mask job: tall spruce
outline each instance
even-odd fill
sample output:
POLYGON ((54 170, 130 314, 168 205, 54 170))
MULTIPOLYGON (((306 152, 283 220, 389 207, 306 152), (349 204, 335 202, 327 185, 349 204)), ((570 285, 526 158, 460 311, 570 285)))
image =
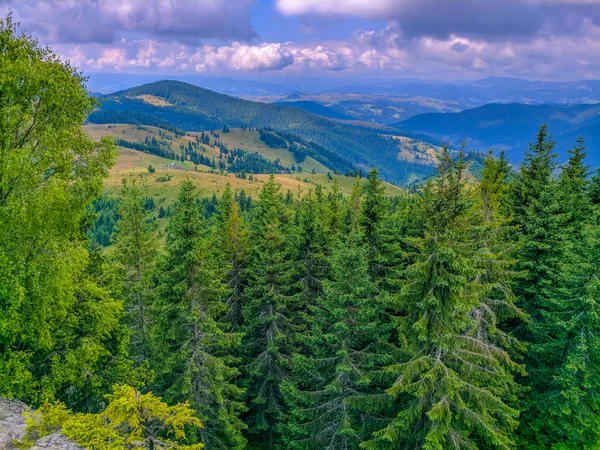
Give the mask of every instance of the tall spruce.
MULTIPOLYGON (((548 152, 540 142, 549 148, 553 143, 538 136, 538 145, 533 147, 533 157, 527 160, 519 181, 535 188, 530 190, 525 214, 515 215, 521 226, 519 262, 527 271, 523 281, 519 280, 520 299, 529 310, 531 317, 526 336, 530 343, 526 361, 529 375, 528 384, 529 389, 525 404, 520 435, 523 447, 532 449, 545 448, 567 449, 590 448, 599 441, 597 413, 599 404, 598 335, 600 324, 597 314, 597 284, 594 272, 593 238, 590 234, 590 206, 587 190, 587 168, 584 164, 585 150, 582 139, 578 141, 557 181, 549 174, 545 184, 530 182, 536 173, 533 169, 545 166, 537 161, 548 159, 548 152)), ((546 131, 542 128, 540 136, 546 131)))
POLYGON ((149 213, 144 209, 144 202, 139 189, 135 181, 128 183, 124 180, 121 192, 121 201, 119 211, 121 217, 118 223, 114 240, 115 248, 115 269, 118 282, 117 290, 118 296, 123 302, 126 314, 126 319, 131 335, 130 341, 131 349, 130 353, 135 362, 140 364, 148 361, 151 346, 155 296, 154 275, 155 265, 158 254, 158 238, 155 226, 149 213))
POLYGON ((245 292, 247 285, 247 275, 250 253, 248 233, 247 226, 241 217, 239 203, 234 200, 229 183, 224 192, 219 205, 219 212, 216 230, 219 254, 225 266, 224 275, 224 282, 227 288, 225 301, 228 309, 224 318, 232 332, 239 331, 243 321, 243 309, 246 297, 245 292))
POLYGON ((360 409, 373 392, 371 376, 388 360, 387 343, 390 327, 384 316, 376 286, 368 274, 368 248, 363 242, 364 237, 355 229, 345 245, 339 245, 332 258, 332 281, 325 281, 323 293, 311 309, 311 327, 308 336, 308 355, 295 355, 293 367, 296 382, 285 384, 286 397, 291 407, 286 430, 287 449, 355 449, 375 428, 373 416, 368 408, 360 409))
POLYGON ((322 291, 322 282, 328 275, 329 270, 327 257, 331 249, 331 237, 325 223, 325 214, 323 198, 317 190, 314 195, 311 191, 305 198, 300 200, 296 217, 296 232, 297 248, 296 252, 297 258, 296 264, 301 289, 298 295, 297 303, 302 311, 306 311, 311 306, 322 291))
POLYGON ((415 239, 415 245, 418 251, 406 272, 406 284, 399 299, 399 335, 407 358, 389 366, 387 370, 396 375, 396 381, 387 391, 398 404, 399 413, 386 427, 375 433, 374 439, 360 445, 368 449, 421 448, 427 450, 510 448, 513 444, 513 432, 518 412, 506 403, 512 398, 516 387, 511 371, 517 367, 503 348, 487 338, 487 333, 477 333, 477 319, 471 314, 494 288, 494 284, 480 278, 478 243, 473 241, 473 199, 470 189, 465 188, 465 166, 462 153, 456 162, 451 159, 448 149, 444 149, 436 178, 428 183, 424 189, 421 206, 426 228, 424 237, 415 239))
POLYGON ((250 448, 274 449, 281 445, 280 424, 285 415, 285 405, 280 390, 280 383, 287 378, 289 358, 296 344, 294 317, 297 276, 294 265, 293 248, 286 239, 290 219, 284 205, 279 186, 272 175, 264 185, 251 227, 251 240, 253 248, 252 263, 250 273, 250 285, 247 290, 248 298, 244 312, 244 346, 246 350, 245 379, 249 409, 247 417, 250 448))
POLYGON ((157 346, 155 367, 159 368, 158 383, 168 401, 189 401, 205 427, 199 431, 198 440, 208 448, 239 449, 244 448, 245 440, 242 436, 243 424, 238 416, 244 408, 241 398, 243 390, 235 384, 239 371, 231 365, 235 362, 230 355, 240 343, 240 335, 223 328, 219 320, 227 309, 226 304, 222 301, 223 287, 220 274, 205 234, 207 227, 197 203, 196 188, 192 181, 186 180, 181 183, 180 190, 168 228, 165 261, 159 269, 160 316, 157 329, 157 346))

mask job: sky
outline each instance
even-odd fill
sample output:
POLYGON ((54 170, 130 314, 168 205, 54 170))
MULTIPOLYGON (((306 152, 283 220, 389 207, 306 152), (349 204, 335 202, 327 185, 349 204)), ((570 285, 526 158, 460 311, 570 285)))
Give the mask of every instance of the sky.
POLYGON ((530 79, 559 80, 600 79, 600 0, 0 0, 0 14, 5 15, 10 10, 22 29, 37 36, 41 43, 52 47, 57 54, 87 73, 195 75, 264 79, 311 77, 315 78, 360 79, 420 78, 442 80, 476 79, 491 76, 510 76, 530 79))

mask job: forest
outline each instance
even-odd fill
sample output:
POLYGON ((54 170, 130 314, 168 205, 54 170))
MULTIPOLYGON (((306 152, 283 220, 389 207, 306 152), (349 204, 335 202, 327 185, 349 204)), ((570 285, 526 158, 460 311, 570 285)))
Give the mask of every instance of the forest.
MULTIPOLYGON (((559 165, 549 130, 543 124, 515 168, 502 155, 487 155, 480 170, 471 170, 464 151, 442 150, 434 175, 402 196, 386 197, 377 169, 370 170, 365 185, 358 178, 351 196, 342 196, 336 184, 328 190, 320 186, 303 196, 283 191, 272 176, 253 201, 229 189, 208 202, 190 180, 181 182, 177 202, 168 210, 167 236, 159 237, 148 203, 135 181, 123 181, 117 216, 109 216, 111 252, 89 240, 98 217, 92 206, 117 155, 112 139, 91 140, 80 127, 97 103, 86 91, 84 76, 27 35, 18 34, 10 17, 0 23, 0 396, 22 400, 37 410, 28 419, 27 436, 18 446, 28 448, 39 438, 57 430, 89 449, 481 449, 596 449, 600 444, 600 223, 600 174, 587 165, 585 141, 576 140, 565 163, 559 165)), ((100 207, 110 210, 117 204, 104 198, 100 207)))

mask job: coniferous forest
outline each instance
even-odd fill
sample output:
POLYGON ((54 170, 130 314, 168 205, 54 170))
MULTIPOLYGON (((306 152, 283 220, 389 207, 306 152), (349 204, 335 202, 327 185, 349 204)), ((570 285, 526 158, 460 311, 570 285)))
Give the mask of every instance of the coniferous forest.
POLYGON ((442 150, 435 174, 411 193, 389 198, 375 168, 364 184, 358 178, 351 196, 342 196, 336 183, 330 190, 319 186, 302 196, 283 191, 272 176, 250 206, 228 187, 210 216, 193 181, 183 181, 169 217, 166 238, 160 239, 137 183, 123 182, 110 253, 88 240, 95 218, 91 206, 116 155, 111 140, 92 141, 80 127, 96 103, 86 92, 84 76, 27 36, 18 35, 10 20, 0 23, 0 396, 22 400, 38 410, 29 417, 25 448, 56 429, 89 449, 156 448, 205 449, 596 449, 600 444, 600 177, 587 165, 585 141, 574 142, 567 163, 558 164, 550 131, 543 124, 516 168, 502 156, 488 155, 479 174, 471 171, 462 151, 442 150))

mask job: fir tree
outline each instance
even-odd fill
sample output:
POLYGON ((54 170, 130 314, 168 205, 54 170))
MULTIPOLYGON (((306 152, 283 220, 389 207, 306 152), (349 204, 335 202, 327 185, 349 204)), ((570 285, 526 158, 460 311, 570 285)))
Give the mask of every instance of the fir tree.
POLYGON ((417 238, 415 244, 419 251, 406 271, 407 281, 399 300, 399 335, 407 358, 389 366, 387 370, 398 377, 388 392, 398 404, 399 412, 389 425, 377 432, 373 440, 360 444, 364 449, 422 448, 426 450, 510 448, 513 444, 512 435, 518 412, 506 404, 516 388, 511 372, 515 365, 505 350, 477 331, 477 320, 471 315, 495 286, 479 278, 477 243, 472 241, 473 200, 465 187, 465 167, 462 156, 454 163, 445 148, 435 181, 430 181, 424 189, 422 205, 426 229, 424 238, 417 238))
MULTIPOLYGON (((530 184, 538 189, 530 191, 530 207, 526 215, 516 216, 522 223, 521 242, 522 251, 518 254, 519 264, 528 269, 523 286, 518 286, 522 301, 530 308, 531 317, 526 336, 530 343, 527 359, 529 393, 526 399, 521 430, 522 446, 530 449, 545 448, 567 449, 590 448, 598 442, 599 434, 597 411, 600 401, 598 359, 599 351, 597 335, 600 330, 600 322, 597 315, 597 286, 595 264, 589 233, 590 205, 587 190, 587 168, 583 163, 585 156, 583 141, 579 140, 557 182, 549 176, 546 184, 530 184)), ((522 177, 527 181, 532 171, 522 171, 522 177)))
POLYGON ((251 239, 253 246, 250 287, 247 291, 248 297, 247 306, 244 311, 244 323, 246 358, 246 375, 247 395, 250 409, 247 420, 249 424, 249 440, 252 448, 256 447, 270 449, 276 448, 280 444, 279 424, 285 414, 285 407, 280 391, 280 384, 287 377, 289 355, 293 352, 295 344, 295 333, 292 314, 294 310, 293 302, 297 277, 294 272, 293 259, 290 246, 286 244, 285 233, 288 223, 279 187, 272 175, 260 193, 260 201, 252 225, 251 239))
POLYGON ((199 440, 209 448, 237 449, 245 447, 245 440, 241 434, 244 427, 238 416, 244 408, 240 398, 244 391, 234 384, 239 371, 231 366, 235 361, 229 356, 240 343, 240 336, 223 329, 219 321, 227 307, 222 301, 223 288, 220 281, 221 275, 213 263, 214 256, 210 252, 205 236, 206 226, 196 201, 196 187, 188 180, 181 183, 179 195, 169 224, 166 248, 167 254, 159 274, 161 310, 157 333, 158 343, 156 366, 160 368, 158 380, 166 398, 172 401, 189 401, 204 424, 204 428, 199 431, 199 440))
POLYGON ((129 184, 124 180, 121 195, 121 205, 119 211, 121 218, 118 223, 115 239, 115 263, 116 274, 119 284, 117 289, 125 307, 127 322, 131 335, 131 355, 138 364, 148 361, 152 334, 154 297, 154 282, 153 278, 158 250, 158 240, 153 223, 150 220, 150 215, 144 207, 144 200, 135 181, 129 184))
POLYGON ((248 231, 244 222, 241 217, 239 204, 233 198, 229 184, 228 184, 221 200, 218 217, 217 234, 220 254, 225 266, 224 282, 228 289, 226 295, 226 303, 228 310, 224 318, 233 332, 240 330, 243 319, 243 308, 245 300, 245 290, 247 286, 247 274, 250 250, 248 239, 248 231))
POLYGON ((389 328, 384 319, 376 287, 368 274, 368 248, 362 242, 363 238, 356 229, 350 236, 346 245, 339 245, 332 259, 333 281, 324 281, 324 292, 311 309, 312 325, 308 338, 309 356, 296 355, 294 359, 294 373, 299 382, 285 384, 286 397, 291 406, 286 432, 287 448, 302 449, 345 449, 358 448, 358 444, 373 431, 372 415, 360 409, 359 405, 365 403, 372 392, 371 377, 387 358, 387 343, 389 328))

